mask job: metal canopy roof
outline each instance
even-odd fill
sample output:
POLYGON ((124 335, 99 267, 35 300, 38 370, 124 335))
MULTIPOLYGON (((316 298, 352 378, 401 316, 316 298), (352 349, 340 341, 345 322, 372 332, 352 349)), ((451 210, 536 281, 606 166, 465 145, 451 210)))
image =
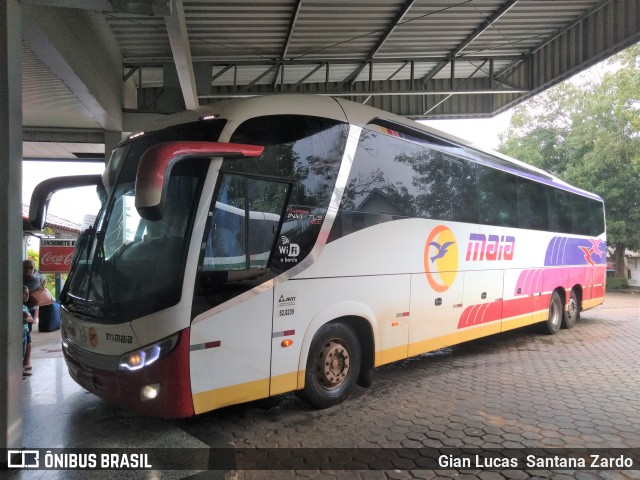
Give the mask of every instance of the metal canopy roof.
POLYGON ((102 131, 132 131, 141 113, 169 113, 233 97, 284 92, 316 93, 340 96, 414 118, 473 117, 492 116, 639 40, 639 0, 246 0, 23 0, 24 73, 23 80, 25 140, 55 139, 67 134, 76 142, 89 141, 102 131))

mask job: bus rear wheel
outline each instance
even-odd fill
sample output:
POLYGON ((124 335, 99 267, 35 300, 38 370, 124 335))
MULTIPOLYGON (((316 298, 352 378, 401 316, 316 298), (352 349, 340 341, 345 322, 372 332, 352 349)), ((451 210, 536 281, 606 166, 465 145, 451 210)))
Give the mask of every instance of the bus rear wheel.
POLYGON ((564 315, 562 324, 563 328, 570 329, 576 324, 580 317, 580 305, 576 291, 572 289, 570 296, 569 301, 567 305, 567 309, 564 315))
POLYGON ((547 321, 543 325, 544 332, 550 335, 552 335, 558 332, 562 324, 563 318, 563 303, 559 293, 556 291, 554 291, 551 298, 550 303, 547 321))
POLYGON ((320 328, 313 341, 308 356, 305 378, 304 397, 316 408, 327 408, 343 401, 351 391, 358 378, 361 364, 361 348, 356 335, 351 327, 342 323, 331 323, 320 328))

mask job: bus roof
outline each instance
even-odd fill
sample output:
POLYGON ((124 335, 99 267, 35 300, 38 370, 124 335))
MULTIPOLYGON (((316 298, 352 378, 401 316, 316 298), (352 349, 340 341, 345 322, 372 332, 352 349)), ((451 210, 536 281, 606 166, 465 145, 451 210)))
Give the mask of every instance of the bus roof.
POLYGON ((495 168, 513 173, 565 190, 602 201, 599 196, 568 184, 555 176, 541 169, 495 151, 474 144, 466 140, 412 120, 381 110, 337 97, 318 95, 285 94, 248 97, 220 102, 169 116, 152 124, 145 132, 155 131, 180 124, 193 122, 207 118, 222 118, 228 121, 219 140, 223 142, 228 141, 237 127, 246 120, 255 117, 277 114, 282 115, 310 115, 329 118, 359 126, 364 128, 376 121, 383 121, 443 140, 464 148, 473 160, 490 165, 495 168))

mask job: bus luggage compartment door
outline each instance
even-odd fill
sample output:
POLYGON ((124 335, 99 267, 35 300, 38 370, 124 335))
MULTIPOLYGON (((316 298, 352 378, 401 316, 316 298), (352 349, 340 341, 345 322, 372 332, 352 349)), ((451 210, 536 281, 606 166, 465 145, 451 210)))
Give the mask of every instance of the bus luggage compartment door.
POLYGON ((463 274, 458 272, 453 282, 443 291, 438 292, 434 290, 427 280, 425 274, 413 274, 411 280, 411 321, 409 337, 409 356, 435 350, 459 343, 458 321, 462 313, 463 299, 463 274))
POLYGON ((503 306, 503 290, 504 270, 492 270, 468 271, 464 273, 464 306, 458 325, 460 332, 460 341, 463 342, 500 332, 503 306))
POLYGON ((191 342, 190 369, 195 413, 197 414, 225 406, 267 397, 269 393, 269 383, 271 356, 271 338, 272 320, 271 315, 273 296, 271 289, 244 300, 208 318, 203 316, 194 320, 191 330, 191 342))

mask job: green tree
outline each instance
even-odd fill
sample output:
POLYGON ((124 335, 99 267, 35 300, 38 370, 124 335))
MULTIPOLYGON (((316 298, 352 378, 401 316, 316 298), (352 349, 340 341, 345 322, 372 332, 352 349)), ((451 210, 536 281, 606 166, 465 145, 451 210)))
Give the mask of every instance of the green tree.
POLYGON ((501 152, 545 169, 572 184, 598 194, 605 200, 608 244, 612 248, 616 266, 616 276, 626 277, 624 266, 624 249, 640 250, 640 45, 635 45, 604 63, 606 72, 599 79, 586 83, 565 82, 516 107, 508 130, 501 138, 501 152))
POLYGON ((27 251, 27 258, 30 258, 34 260, 34 264, 36 269, 39 269, 39 252, 31 248, 30 247, 27 251))

